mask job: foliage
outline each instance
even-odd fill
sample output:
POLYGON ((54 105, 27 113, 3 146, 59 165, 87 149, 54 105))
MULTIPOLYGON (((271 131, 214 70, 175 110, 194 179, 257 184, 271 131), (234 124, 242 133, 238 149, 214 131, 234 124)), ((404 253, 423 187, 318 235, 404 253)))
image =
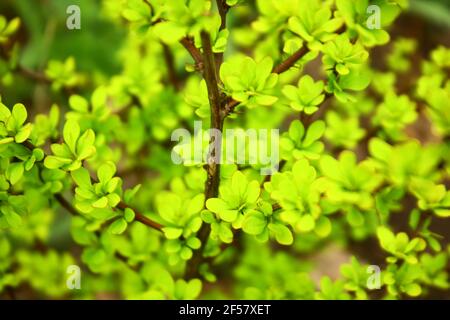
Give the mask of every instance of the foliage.
MULTIPOLYGON (((398 16, 408 8, 408 1, 376 0, 172 0, 106 0, 82 5, 83 21, 98 22, 100 31, 113 35, 112 41, 85 41, 75 35, 93 30, 57 32, 53 41, 73 41, 79 49, 69 55, 57 44, 45 44, 45 55, 37 46, 42 45, 36 21, 24 14, 22 4, 6 4, 8 16, 0 16, 0 298, 15 293, 18 297, 95 299, 108 292, 107 298, 142 299, 376 299, 428 298, 430 292, 448 292, 448 219, 450 215, 450 80, 450 49, 440 44, 417 64, 421 43, 415 39, 388 35, 398 16), (184 156, 182 146, 207 148, 222 141, 207 129, 237 129, 241 138, 251 129, 280 129, 279 146, 274 138, 264 150, 251 141, 245 141, 245 158, 254 160, 265 150, 272 155, 278 150, 277 171, 261 177, 261 168, 268 163, 215 163, 211 153, 200 163, 183 159, 183 164, 175 164, 170 156, 184 156), (66 285, 69 265, 81 267, 81 290, 70 290, 66 285), (344 252, 345 263, 324 266, 319 257, 329 249, 344 252), (380 28, 371 28, 368 21, 375 18, 368 7, 375 5, 381 10, 380 28), (176 128, 193 135, 175 147, 176 128), (111 67, 90 68, 96 60, 114 60, 111 67), (95 57, 84 57, 82 47, 99 50, 95 57), (373 47, 388 45, 386 52, 375 57, 373 47), (199 119, 204 132, 195 132, 199 119), (374 279, 380 282, 376 289, 370 285, 374 279), (370 272, 377 265, 381 274, 370 272)), ((50 0, 47 25, 60 27, 67 18, 59 0, 50 0)))

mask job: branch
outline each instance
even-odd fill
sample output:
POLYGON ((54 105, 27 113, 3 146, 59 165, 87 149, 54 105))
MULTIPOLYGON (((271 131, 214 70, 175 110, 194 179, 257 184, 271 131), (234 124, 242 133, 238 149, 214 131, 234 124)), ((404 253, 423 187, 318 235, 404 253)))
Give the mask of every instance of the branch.
POLYGON ((49 84, 51 83, 51 80, 44 74, 27 68, 21 65, 18 65, 16 69, 19 73, 20 74, 25 77, 35 81, 44 83, 49 84))
POLYGON ((135 220, 140 222, 141 223, 159 231, 162 231, 163 226, 160 224, 150 219, 135 209, 126 204, 122 201, 117 205, 117 208, 124 210, 128 208, 134 211, 135 213, 135 220))
MULTIPOLYGON (((35 71, 24 66, 19 63, 10 71, 16 71, 21 75, 32 80, 49 84, 51 81, 46 75, 37 71, 35 71)), ((7 50, 4 46, 0 46, 0 58, 4 59, 7 62, 9 62, 11 58, 11 54, 7 52, 7 50)))
MULTIPOLYGON (((221 24, 219 28, 219 32, 225 29, 227 25, 227 14, 230 8, 226 3, 226 0, 216 0, 216 3, 217 7, 221 20, 221 24)), ((221 65, 223 61, 223 52, 219 53, 215 53, 216 62, 216 67, 217 71, 219 70, 221 65)))
MULTIPOLYGON (((293 54, 279 64, 273 68, 272 73, 279 74, 283 73, 293 67, 297 61, 304 57, 310 51, 306 46, 302 47, 293 54)), ((230 98, 226 104, 225 108, 225 112, 226 116, 233 112, 236 106, 239 106, 240 102, 230 98)), ((341 34, 346 31, 345 27, 341 27, 336 33, 341 34)))
MULTIPOLYGON (((273 68, 272 73, 280 74, 286 71, 291 67, 306 54, 309 52, 309 48, 308 50, 307 47, 302 47, 292 55, 278 65, 273 68)), ((234 111, 235 107, 242 103, 238 101, 231 98, 230 98, 226 104, 225 108, 225 112, 226 116, 227 116, 234 111)))
POLYGON ((305 128, 309 127, 313 122, 317 120, 322 118, 326 110, 328 105, 326 102, 332 97, 333 97, 333 94, 329 93, 325 93, 325 98, 316 112, 310 115, 306 115, 303 119, 301 119, 303 124, 305 128))
MULTIPOLYGON (((223 118, 221 114, 221 98, 219 90, 216 69, 216 64, 214 55, 212 51, 211 41, 209 33, 202 31, 201 36, 203 50, 204 70, 204 77, 207 87, 211 113, 211 129, 215 129, 221 132, 223 128, 223 118)), ((205 201, 218 196, 218 191, 220 180, 220 162, 221 140, 213 135, 210 142, 210 146, 206 168, 207 172, 207 180, 205 184, 205 201)), ((198 275, 198 269, 203 260, 203 252, 207 241, 211 231, 210 225, 204 223, 199 231, 198 236, 202 244, 200 248, 194 252, 193 257, 186 270, 186 279, 192 279, 198 275)))
POLYGON ((169 46, 164 43, 161 43, 162 45, 164 57, 166 63, 169 81, 176 90, 178 90, 180 86, 175 66, 175 63, 173 54, 169 46))
MULTIPOLYGON (((203 61, 202 54, 199 49, 195 46, 194 40, 191 36, 186 36, 180 40, 180 44, 184 46, 194 60, 195 64, 197 70, 201 71, 203 67, 203 61)), ((155 25, 161 22, 163 22, 166 20, 161 18, 153 22, 152 25, 155 25)), ((151 7, 152 7, 150 3, 147 4, 151 7)))
MULTIPOLYGON (((61 205, 61 206, 74 216, 77 216, 78 214, 77 210, 60 194, 55 194, 55 198, 61 205)), ((119 260, 123 262, 128 265, 131 269, 136 271, 137 269, 133 266, 128 263, 128 258, 124 256, 118 252, 115 252, 114 256, 119 260)), ((98 231, 96 232, 97 236, 100 236, 100 233, 98 231)))
POLYGON ((71 215, 76 216, 78 215, 78 211, 61 195, 62 194, 57 193, 59 194, 55 194, 54 197, 60 204, 63 208, 67 210, 71 215))
POLYGON ((186 49, 194 60, 195 61, 195 65, 197 70, 202 70, 203 68, 203 60, 202 55, 200 51, 195 45, 194 40, 190 37, 185 37, 180 40, 180 42, 186 49))
MULTIPOLYGON (((133 210, 135 214, 135 220, 140 222, 156 230, 161 231, 162 229, 162 225, 148 218, 137 210, 128 206, 128 205, 121 201, 116 208, 123 210, 129 208, 133 210)), ((73 215, 78 215, 78 211, 60 194, 55 194, 54 197, 61 205, 64 208, 68 211, 73 215)), ((21 144, 32 151, 36 148, 32 143, 27 140, 21 144)))
POLYGON ((219 30, 220 31, 226 28, 226 18, 228 11, 231 8, 226 4, 226 0, 216 0, 217 7, 221 18, 221 24, 219 30))
POLYGON ((301 47, 301 48, 285 60, 283 61, 278 65, 273 68, 272 72, 278 74, 280 74, 286 71, 296 64, 295 63, 310 51, 307 47, 301 47))

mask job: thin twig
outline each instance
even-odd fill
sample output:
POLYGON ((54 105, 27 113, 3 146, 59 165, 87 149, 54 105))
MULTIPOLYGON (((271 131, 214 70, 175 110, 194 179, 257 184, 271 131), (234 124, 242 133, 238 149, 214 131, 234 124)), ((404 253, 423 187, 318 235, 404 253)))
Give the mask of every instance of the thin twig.
MULTIPOLYGON (((302 47, 286 59, 279 64, 273 68, 272 73, 279 74, 283 73, 288 70, 292 67, 302 58, 310 51, 306 46, 302 47)), ((226 115, 228 115, 233 112, 236 107, 241 103, 231 98, 227 102, 225 107, 225 111, 226 115)), ((343 27, 335 33, 342 34, 347 30, 343 27)))
MULTIPOLYGON (((227 4, 225 0, 216 0, 216 3, 217 7, 221 20, 221 24, 219 28, 219 32, 227 28, 227 14, 230 8, 227 4)), ((216 64, 216 71, 219 71, 221 65, 223 61, 223 52, 221 52, 215 54, 216 64)))
POLYGON ((303 124, 305 128, 309 127, 311 124, 317 120, 322 118, 325 113, 326 109, 327 109, 328 103, 327 103, 332 96, 333 98, 333 94, 329 93, 327 93, 326 92, 324 101, 321 104, 318 110, 314 113, 310 115, 306 115, 303 119, 303 124))
MULTIPOLYGON (((309 52, 308 48, 306 47, 302 47, 292 55, 278 65, 273 68, 272 73, 278 74, 282 73, 286 71, 290 68, 295 65, 296 62, 302 58, 305 54, 309 52)), ((239 105, 241 103, 231 98, 227 103, 225 107, 225 111, 226 115, 228 115, 234 111, 235 107, 239 105)))
POLYGON ((229 10, 230 7, 227 5, 226 0, 216 0, 217 7, 221 18, 221 24, 219 28, 219 32, 220 31, 226 28, 227 20, 227 14, 229 10))
MULTIPOLYGON (((193 38, 189 36, 185 36, 179 41, 185 48, 189 53, 194 60, 196 69, 200 71, 202 71, 203 65, 203 60, 201 51, 195 46, 194 40, 193 38)), ((152 26, 165 21, 167 20, 160 18, 153 22, 152 21, 152 26)), ((148 4, 151 6, 150 2, 148 4)))
POLYGON ((200 51, 195 45, 194 40, 190 37, 185 37, 180 40, 180 42, 186 49, 194 60, 195 64, 197 70, 201 71, 203 68, 203 60, 202 55, 200 51))
MULTIPOLYGON (((152 220, 145 216, 137 210, 129 206, 122 201, 118 204, 117 208, 124 210, 124 209, 129 208, 133 210, 135 214, 135 220, 148 226, 159 231, 163 230, 162 229, 162 225, 152 220)), ((64 208, 74 215, 78 215, 78 211, 60 194, 55 194, 54 197, 61 205, 64 208)), ((32 151, 36 148, 32 143, 27 140, 21 144, 32 151)))
POLYGON ((25 77, 35 81, 44 83, 49 84, 51 83, 51 80, 44 74, 27 68, 21 65, 18 65, 16 70, 22 75, 25 77))
POLYGON ((274 67, 272 71, 273 73, 280 74, 288 70, 293 66, 294 66, 296 62, 306 55, 309 51, 309 49, 305 46, 303 47, 302 47, 289 57, 278 65, 274 67))
POLYGON ((170 48, 167 44, 163 43, 162 42, 163 53, 167 68, 168 78, 173 87, 177 90, 179 89, 180 85, 176 70, 174 57, 172 52, 170 48))
POLYGON ((60 203, 61 206, 74 216, 76 216, 79 214, 77 210, 60 194, 55 194, 54 196, 56 200, 60 203))

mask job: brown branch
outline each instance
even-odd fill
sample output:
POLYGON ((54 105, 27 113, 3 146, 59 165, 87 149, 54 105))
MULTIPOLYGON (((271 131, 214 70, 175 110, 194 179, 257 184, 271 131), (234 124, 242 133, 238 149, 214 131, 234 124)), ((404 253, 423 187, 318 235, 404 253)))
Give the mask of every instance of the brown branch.
POLYGON ((186 49, 194 60, 195 64, 197 70, 201 71, 203 68, 203 61, 202 54, 199 49, 195 46, 194 40, 190 37, 184 37, 184 38, 180 40, 180 42, 186 49))
MULTIPOLYGON (((194 40, 191 36, 186 36, 179 41, 182 46, 186 49, 194 60, 196 69, 200 71, 202 71, 203 65, 203 61, 202 54, 199 49, 195 46, 194 40)), ((158 23, 166 21, 166 20, 161 18, 151 23, 152 26, 158 24, 158 23)), ((150 3, 147 4, 151 7, 150 3)))
POLYGON ((35 81, 44 83, 49 84, 51 83, 51 80, 44 74, 27 68, 21 65, 18 65, 16 71, 17 69, 18 73, 25 77, 35 81))
POLYGON ((306 55, 309 51, 310 50, 306 47, 302 47, 285 60, 280 63, 279 65, 275 66, 273 70, 272 71, 273 73, 280 74, 288 70, 293 66, 294 66, 296 62, 306 55))
POLYGON ((159 231, 161 231, 163 227, 162 225, 150 219, 135 209, 126 204, 122 201, 117 205, 117 208, 124 210, 128 208, 134 211, 135 215, 135 220, 140 222, 141 223, 159 231))
MULTIPOLYGON (((161 231, 163 226, 160 224, 148 218, 141 213, 137 210, 128 206, 128 205, 121 201, 116 208, 123 210, 129 208, 133 210, 135 214, 135 220, 150 227, 159 231, 161 231)), ((64 208, 68 211, 73 215, 78 215, 78 211, 60 194, 55 194, 54 197, 61 205, 64 208)), ((21 144, 30 150, 34 150, 35 146, 27 140, 21 144)))
POLYGON ((59 202, 61 206, 74 216, 76 216, 78 215, 78 211, 60 194, 54 194, 55 199, 59 202))
POLYGON ((221 18, 221 24, 219 28, 219 32, 220 31, 226 28, 227 19, 226 19, 228 11, 230 8, 231 7, 227 5, 226 0, 216 0, 217 7, 221 18))
MULTIPOLYGON (((230 8, 227 4, 225 0, 216 0, 216 3, 217 7, 221 20, 221 24, 219 28, 219 32, 225 29, 227 25, 227 14, 230 8)), ((223 52, 221 52, 215 54, 216 63, 216 67, 217 71, 219 70, 221 65, 223 61, 223 52)))
POLYGON ((168 76, 169 81, 177 91, 180 87, 180 83, 179 83, 175 65, 175 62, 173 54, 169 46, 164 43, 160 43, 162 44, 164 58, 166 63, 168 76))
MULTIPOLYGON (((279 64, 273 68, 272 73, 280 74, 288 70, 295 65, 296 62, 302 58, 309 52, 311 51, 305 46, 302 47, 286 59, 279 64)), ((234 111, 235 107, 241 103, 231 98, 227 102, 225 108, 225 112, 227 116, 234 111)), ((335 33, 342 34, 347 30, 343 27, 335 33)))
POLYGON ((305 128, 309 127, 311 124, 317 120, 321 119, 325 113, 326 109, 327 109, 328 103, 327 103, 332 96, 333 98, 333 94, 329 93, 327 93, 326 92, 324 101, 321 104, 318 110, 314 113, 310 115, 306 115, 304 118, 303 116, 302 122, 305 128))
MULTIPOLYGON (((204 77, 207 87, 211 113, 211 129, 215 129, 221 132, 223 128, 223 118, 221 114, 221 98, 219 90, 216 69, 216 64, 214 55, 212 51, 211 41, 209 33, 202 31, 201 36, 203 50, 204 72, 204 77)), ((206 168, 207 174, 207 180, 205 184, 205 201, 218 196, 218 192, 220 180, 220 161, 221 141, 219 137, 211 136, 210 146, 206 168)), ((202 244, 200 248, 194 252, 193 257, 187 267, 186 272, 186 278, 189 279, 195 278, 198 274, 198 269, 203 260, 203 252, 211 231, 210 225, 204 223, 198 233, 198 237, 202 244)))
MULTIPOLYGON (((21 75, 32 80, 49 84, 51 81, 46 75, 37 71, 35 71, 24 66, 19 63, 10 71, 16 71, 21 75)), ((11 55, 4 46, 0 46, 0 58, 4 59, 4 60, 8 61, 11 59, 11 55)))
MULTIPOLYGON (((77 216, 78 214, 77 210, 60 194, 55 194, 55 199, 59 202, 61 206, 74 216, 77 216)), ((119 252, 115 252, 114 256, 119 260, 123 262, 127 265, 133 270, 136 271, 138 270, 137 266, 133 266, 128 263, 128 258, 124 256, 120 253, 119 252)), ((142 215, 135 212, 137 214, 136 215, 135 219, 147 225, 154 225, 155 226, 152 227, 156 229, 157 225, 155 225, 154 224, 154 222, 142 215), (143 221, 139 220, 143 217, 143 221)), ((122 202, 117 206, 123 209, 128 208, 128 206, 122 202)), ((100 233, 98 231, 96 232, 97 236, 100 236, 100 233)), ((158 228, 161 228, 160 224, 158 228)))
MULTIPOLYGON (((302 47, 292 55, 278 65, 273 68, 272 73, 278 74, 282 73, 286 71, 291 67, 307 53, 310 51, 306 47, 302 47)), ((231 98, 230 98, 228 102, 226 103, 225 110, 226 115, 228 115, 234 111, 235 107, 239 105, 241 103, 231 98)))

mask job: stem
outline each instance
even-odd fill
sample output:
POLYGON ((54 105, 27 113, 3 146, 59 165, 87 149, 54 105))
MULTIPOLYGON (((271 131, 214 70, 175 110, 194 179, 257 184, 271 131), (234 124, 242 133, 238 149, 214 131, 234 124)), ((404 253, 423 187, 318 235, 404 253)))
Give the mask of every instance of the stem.
POLYGON ((78 213, 76 209, 60 194, 55 194, 54 196, 56 200, 60 203, 61 206, 74 216, 78 215, 78 213))
POLYGON ((198 70, 202 70, 203 68, 203 60, 202 55, 198 48, 195 46, 194 41, 191 37, 186 37, 182 39, 181 38, 180 42, 186 49, 190 54, 193 59, 194 59, 197 71, 198 70))
POLYGON ((221 18, 221 24, 219 30, 220 31, 226 28, 227 14, 230 7, 227 5, 225 0, 216 0, 217 7, 221 18))
MULTIPOLYGON (((219 14, 221 18, 221 24, 219 28, 219 32, 225 29, 227 25, 227 14, 230 8, 227 4, 225 0, 216 0, 216 3, 219 14)), ((222 53, 217 53, 215 54, 216 64, 216 68, 218 72, 223 61, 223 55, 225 55, 221 52, 222 53)))
POLYGON ((334 95, 330 93, 326 93, 324 101, 321 104, 318 110, 314 113, 310 115, 306 115, 306 116, 302 118, 302 122, 305 128, 307 128, 315 121, 322 118, 326 110, 328 105, 327 103, 330 98, 334 95))
POLYGON ((162 231, 162 225, 150 219, 138 211, 134 208, 132 208, 128 205, 121 201, 117 206, 118 209, 124 210, 128 208, 134 211, 135 215, 135 220, 140 222, 141 223, 159 231, 162 231))
MULTIPOLYGON (((301 47, 300 49, 279 64, 273 68, 272 73, 280 74, 288 70, 293 66, 294 66, 296 62, 306 55, 310 50, 306 47, 301 47)), ((236 106, 237 106, 241 103, 231 98, 227 102, 225 107, 225 111, 226 115, 228 115, 233 112, 236 106)), ((335 33, 340 34, 346 32, 345 28, 342 28, 335 33)))
MULTIPOLYGON (((137 210, 128 206, 128 205, 121 201, 116 207, 123 210, 127 208, 132 209, 135 213, 135 220, 150 227, 159 231, 161 231, 163 226, 160 224, 148 218, 141 213, 137 210)), ((60 194, 55 194, 54 197, 61 205, 64 208, 68 211, 73 215, 78 215, 78 211, 60 194)), ((30 150, 36 149, 32 143, 27 140, 21 144, 30 150)))
MULTIPOLYGON (((272 73, 278 74, 282 73, 286 71, 291 67, 307 53, 310 51, 307 47, 302 47, 296 52, 278 65, 273 68, 272 73)), ((226 115, 228 115, 234 111, 235 107, 239 105, 241 103, 240 102, 233 99, 228 99, 230 100, 226 103, 225 110, 226 115)))
POLYGON ((167 68, 168 76, 169 81, 176 90, 177 90, 181 87, 180 86, 177 75, 174 58, 173 54, 169 46, 164 43, 162 43, 163 53, 167 68))
MULTIPOLYGON (((215 129, 216 132, 222 132, 224 119, 221 114, 221 98, 219 90, 218 83, 215 58, 212 49, 210 35, 206 32, 202 30, 201 37, 203 50, 204 70, 204 78, 206 82, 211 112, 211 129, 215 129)), ((205 185, 205 201, 218 196, 218 192, 220 180, 220 162, 221 140, 221 136, 216 137, 212 134, 206 167, 207 175, 207 179, 205 185)), ((202 244, 200 248, 194 252, 193 258, 187 266, 186 275, 186 279, 192 279, 198 275, 198 269, 203 260, 203 252, 207 241, 211 231, 210 225, 204 223, 199 231, 198 236, 202 244)))
POLYGON ((25 77, 35 81, 44 83, 48 84, 51 83, 51 80, 44 74, 27 68, 21 65, 20 64, 17 68, 17 71, 22 75, 25 77))
POLYGON ((307 53, 310 51, 307 47, 301 47, 301 48, 285 60, 275 67, 274 68, 272 72, 278 74, 280 74, 286 71, 292 67, 299 60, 307 53))
MULTIPOLYGON (((70 214, 74 216, 78 215, 78 213, 76 209, 60 194, 55 194, 55 199, 60 203, 63 208, 67 210, 70 214)), ((135 271, 139 270, 134 266, 130 265, 128 262, 128 258, 124 256, 119 252, 115 252, 114 255, 117 259, 123 262, 133 270, 135 271)), ((100 237, 100 232, 98 231, 94 233, 99 237, 100 237)), ((138 219, 136 213, 136 220, 138 219)))

